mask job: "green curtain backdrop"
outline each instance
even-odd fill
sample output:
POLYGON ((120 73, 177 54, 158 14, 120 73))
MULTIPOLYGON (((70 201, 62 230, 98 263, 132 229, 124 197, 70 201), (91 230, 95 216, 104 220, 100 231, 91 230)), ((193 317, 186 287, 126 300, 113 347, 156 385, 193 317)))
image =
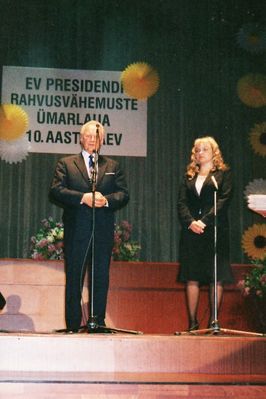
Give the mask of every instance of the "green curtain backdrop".
MULTIPOLYGON (((237 95, 236 87, 238 79, 249 73, 265 73, 265 51, 257 54, 249 52, 239 46, 236 39, 237 33, 244 24, 260 22, 265 14, 265 1, 229 0, 225 1, 211 0, 146 0, 126 1, 120 0, 27 0, 0 0, 1 10, 0 17, 1 65, 120 71, 133 62, 147 62, 157 69, 160 76, 160 87, 158 92, 148 100, 148 152, 146 158, 130 157, 118 157, 128 177, 131 199, 129 205, 117 214, 117 220, 127 219, 133 226, 133 238, 142 244, 141 261, 178 261, 179 224, 176 210, 178 188, 190 155, 191 146, 195 138, 205 134, 214 136, 220 144, 226 162, 231 165, 234 175, 234 199, 230 210, 231 232, 231 263, 240 263, 246 260, 241 247, 241 238, 244 231, 254 223, 263 223, 263 218, 248 209, 244 197, 244 189, 252 179, 265 178, 265 158, 254 153, 248 139, 250 131, 254 125, 265 121, 265 107, 255 108, 248 107, 241 102, 237 95)), ((43 218, 51 216, 59 220, 62 212, 48 201, 48 189, 59 154, 30 154, 22 163, 9 164, 0 159, 0 228, 1 238, 0 257, 28 258, 30 237, 36 233, 43 218)))

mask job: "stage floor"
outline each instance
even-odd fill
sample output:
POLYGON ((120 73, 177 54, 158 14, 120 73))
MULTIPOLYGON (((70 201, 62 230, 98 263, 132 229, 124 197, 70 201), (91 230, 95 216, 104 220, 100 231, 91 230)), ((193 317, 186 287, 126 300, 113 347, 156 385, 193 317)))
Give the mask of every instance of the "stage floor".
POLYGON ((138 335, 118 333, 110 334, 79 333, 75 334, 57 333, 0 333, 1 356, 0 367, 0 398, 50 399, 121 398, 147 399, 158 398, 236 398, 261 399, 266 397, 266 337, 253 337, 214 335, 183 335, 179 336, 142 334, 138 335))
POLYGON ((266 337, 254 337, 211 335, 152 335, 146 334, 140 335, 116 333, 110 334, 79 333, 75 334, 55 333, 38 334, 24 333, 0 333, 0 339, 1 349, 0 378, 28 378, 35 375, 46 375, 48 379, 57 381, 61 373, 68 376, 77 373, 76 377, 84 381, 85 375, 87 381, 102 381, 104 375, 104 381, 118 380, 125 382, 129 376, 131 383, 134 376, 136 382, 152 382, 154 377, 150 380, 151 375, 156 376, 156 382, 185 382, 189 381, 200 382, 208 377, 210 382, 232 382, 245 383, 266 381, 266 337), (252 381, 249 380, 252 375, 252 381))

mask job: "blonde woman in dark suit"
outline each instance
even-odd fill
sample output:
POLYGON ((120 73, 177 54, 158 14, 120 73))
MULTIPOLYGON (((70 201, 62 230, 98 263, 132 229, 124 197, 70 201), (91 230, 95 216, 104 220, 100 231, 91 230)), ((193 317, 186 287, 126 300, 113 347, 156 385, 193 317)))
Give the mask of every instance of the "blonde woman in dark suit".
POLYGON ((210 320, 213 322, 214 306, 214 192, 217 188, 217 287, 218 310, 221 303, 224 283, 231 283, 233 279, 229 259, 228 207, 232 196, 232 181, 230 169, 224 162, 221 152, 217 143, 212 137, 206 136, 195 140, 191 154, 191 161, 188 166, 179 191, 178 212, 182 228, 180 239, 180 271, 178 279, 186 284, 186 292, 189 322, 188 330, 193 331, 199 328, 197 317, 198 304, 201 285, 210 285, 210 301, 211 305, 210 320))

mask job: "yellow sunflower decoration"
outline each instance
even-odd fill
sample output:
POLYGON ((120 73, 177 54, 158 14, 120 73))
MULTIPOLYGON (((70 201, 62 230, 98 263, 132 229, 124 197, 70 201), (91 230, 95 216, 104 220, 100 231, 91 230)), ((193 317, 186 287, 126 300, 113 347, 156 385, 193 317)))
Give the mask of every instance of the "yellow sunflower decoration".
POLYGON ((120 79, 125 93, 129 96, 138 99, 145 99, 155 94, 159 87, 159 76, 156 70, 148 64, 143 62, 135 63, 128 66, 121 74, 120 79))
POLYGON ((262 74, 249 74, 238 80, 237 86, 237 92, 240 99, 244 104, 250 107, 257 108, 261 107, 266 105, 266 76, 262 74))
POLYGON ((242 240, 242 247, 247 256, 253 259, 257 259, 262 260, 265 258, 266 254, 266 224, 254 224, 254 225, 250 227, 243 233, 242 240))
POLYGON ((254 152, 262 156, 266 156, 266 122, 264 122, 260 124, 256 124, 254 128, 251 130, 250 135, 250 142, 254 152))
POLYGON ((20 138, 26 131, 28 124, 28 116, 26 112, 19 106, 12 104, 2 104, 0 107, 0 140, 16 140, 20 138))

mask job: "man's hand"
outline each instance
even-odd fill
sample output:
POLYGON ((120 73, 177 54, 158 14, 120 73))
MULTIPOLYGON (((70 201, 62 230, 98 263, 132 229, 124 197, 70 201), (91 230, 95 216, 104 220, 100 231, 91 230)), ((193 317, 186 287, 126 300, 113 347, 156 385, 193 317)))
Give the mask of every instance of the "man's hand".
MULTIPOLYGON (((95 201, 94 206, 98 208, 104 207, 106 205, 107 201, 106 197, 104 197, 101 193, 96 191, 95 194, 95 201)), ((85 193, 82 198, 81 202, 85 204, 90 207, 93 207, 93 193, 91 192, 89 193, 85 193)))

